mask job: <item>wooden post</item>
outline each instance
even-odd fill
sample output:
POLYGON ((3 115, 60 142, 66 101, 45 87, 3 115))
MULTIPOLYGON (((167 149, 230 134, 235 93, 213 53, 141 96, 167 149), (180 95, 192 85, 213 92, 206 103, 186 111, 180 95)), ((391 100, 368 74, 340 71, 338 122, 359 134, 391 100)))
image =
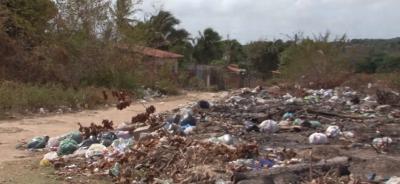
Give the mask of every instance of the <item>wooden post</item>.
POLYGON ((208 70, 207 74, 206 85, 208 89, 210 86, 210 73, 208 70))

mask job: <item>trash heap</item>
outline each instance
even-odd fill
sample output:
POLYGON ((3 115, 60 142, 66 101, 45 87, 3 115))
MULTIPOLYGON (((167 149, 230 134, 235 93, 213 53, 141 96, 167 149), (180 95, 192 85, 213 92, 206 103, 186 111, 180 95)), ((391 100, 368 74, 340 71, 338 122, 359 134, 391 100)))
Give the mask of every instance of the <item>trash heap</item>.
MULTIPOLYGON (((252 89, 247 88, 223 93, 216 101, 201 100, 164 113, 155 113, 156 109, 152 106, 146 108, 145 112, 135 116, 128 122, 115 127, 112 121, 104 120, 101 125, 91 124, 88 128, 79 124, 79 131, 53 138, 47 136, 35 138, 26 146, 30 149, 46 148, 47 152, 40 164, 46 166, 53 165, 57 170, 57 174, 69 178, 79 176, 98 176, 111 177, 115 183, 272 183, 344 183, 396 181, 396 174, 400 169, 395 169, 389 172, 373 168, 369 171, 365 170, 366 162, 353 161, 364 157, 363 153, 372 152, 388 162, 400 163, 400 161, 392 158, 400 155, 399 130, 400 109, 394 104, 379 104, 385 96, 381 91, 378 95, 360 93, 346 87, 323 90, 297 89, 290 91, 265 89, 259 87, 252 89)), ((390 93, 393 99, 397 93, 390 93)), ((376 161, 374 156, 368 160, 376 161)))

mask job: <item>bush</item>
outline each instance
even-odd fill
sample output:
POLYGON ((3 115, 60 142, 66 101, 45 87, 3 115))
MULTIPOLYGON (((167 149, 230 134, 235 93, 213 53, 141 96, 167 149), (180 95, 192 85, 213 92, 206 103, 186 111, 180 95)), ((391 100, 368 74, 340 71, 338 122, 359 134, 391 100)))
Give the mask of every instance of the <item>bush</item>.
POLYGON ((329 34, 326 35, 314 40, 306 39, 294 44, 284 51, 281 56, 279 69, 281 73, 280 78, 288 80, 299 84, 305 86, 319 88, 329 88, 337 86, 343 83, 349 75, 348 64, 345 60, 344 56, 342 54, 345 44, 344 38, 330 42, 329 39, 329 34))

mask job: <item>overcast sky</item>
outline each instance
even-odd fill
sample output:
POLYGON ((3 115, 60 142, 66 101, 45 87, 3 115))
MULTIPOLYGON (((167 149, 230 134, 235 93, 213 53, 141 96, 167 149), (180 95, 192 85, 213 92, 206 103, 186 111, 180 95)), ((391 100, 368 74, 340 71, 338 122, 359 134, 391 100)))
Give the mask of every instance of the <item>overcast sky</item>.
POLYGON ((203 30, 208 27, 212 27, 225 37, 229 34, 231 38, 235 38, 244 43, 254 40, 265 39, 272 40, 281 38, 285 39, 288 35, 292 35, 297 32, 303 32, 310 35, 313 34, 323 33, 329 30, 333 35, 347 34, 349 38, 390 38, 400 36, 400 0, 144 0, 144 7, 145 11, 154 11, 154 7, 161 7, 165 10, 171 11, 177 18, 181 20, 181 27, 187 29, 192 35, 197 36, 198 30, 203 30))

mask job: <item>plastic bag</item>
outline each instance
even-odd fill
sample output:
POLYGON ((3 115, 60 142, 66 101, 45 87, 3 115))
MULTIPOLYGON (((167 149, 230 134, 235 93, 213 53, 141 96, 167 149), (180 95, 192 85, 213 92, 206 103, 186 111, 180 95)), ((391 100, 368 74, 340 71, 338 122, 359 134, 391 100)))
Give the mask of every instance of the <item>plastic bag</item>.
POLYGON ((181 127, 182 126, 186 126, 188 125, 192 126, 196 126, 196 119, 189 113, 185 113, 182 118, 180 122, 181 127))
POLYGON ((81 143, 83 139, 80 133, 81 132, 73 132, 69 133, 68 135, 66 135, 65 139, 70 139, 74 140, 77 144, 81 143))
POLYGON ((59 147, 61 140, 62 137, 58 136, 60 137, 51 137, 48 141, 46 145, 46 148, 52 149, 56 149, 55 150, 59 147))
POLYGON ((325 134, 329 137, 336 137, 340 135, 341 133, 341 131, 339 127, 337 126, 329 126, 326 130, 325 134))
POLYGON ((100 144, 92 144, 88 149, 85 154, 86 159, 87 158, 102 157, 105 153, 107 150, 107 149, 104 145, 100 144))
POLYGON ((111 145, 113 141, 117 139, 117 136, 112 132, 104 132, 99 135, 100 141, 100 143, 107 147, 111 145))
POLYGON ((121 138, 114 140, 111 146, 116 150, 121 151, 119 152, 124 152, 130 148, 133 144, 134 143, 133 139, 129 138, 131 139, 124 139, 121 138))
POLYGON ((66 139, 62 141, 61 142, 57 152, 59 156, 68 155, 74 153, 74 151, 78 149, 78 144, 75 140, 71 139, 66 139))
POLYGON ((51 161, 55 160, 59 157, 58 156, 57 152, 50 152, 46 154, 45 154, 43 158, 44 159, 51 161))
POLYGON ((315 145, 322 144, 327 144, 328 142, 328 138, 325 134, 321 133, 314 133, 310 135, 309 138, 309 143, 312 144, 317 144, 315 145))
POLYGON ((261 131, 263 132, 270 133, 274 133, 278 132, 280 128, 279 127, 278 123, 276 121, 270 120, 266 120, 262 122, 259 126, 261 131))
POLYGON ((28 143, 27 148, 30 149, 38 149, 45 148, 46 145, 49 139, 49 136, 44 136, 40 137, 35 137, 28 143))

